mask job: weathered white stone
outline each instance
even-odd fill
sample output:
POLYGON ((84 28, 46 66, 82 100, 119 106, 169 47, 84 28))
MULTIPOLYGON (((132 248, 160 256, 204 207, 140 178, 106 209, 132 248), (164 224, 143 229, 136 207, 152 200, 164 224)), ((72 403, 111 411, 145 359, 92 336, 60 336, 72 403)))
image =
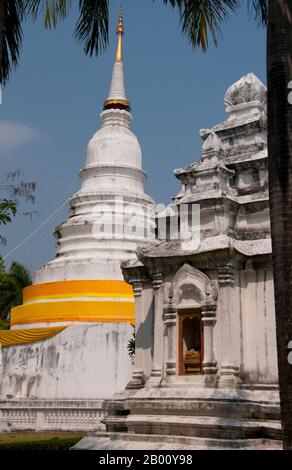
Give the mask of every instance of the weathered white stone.
POLYGON ((127 344, 132 335, 133 327, 126 323, 97 323, 84 325, 72 325, 53 338, 43 341, 23 346, 15 346, 7 348, 2 348, 0 395, 2 399, 45 399, 50 400, 79 399, 102 399, 111 397, 115 392, 122 390, 129 379, 132 367, 132 362, 127 353, 127 344))
POLYGON ((223 151, 223 145, 221 141, 215 132, 211 132, 209 136, 204 143, 202 147, 203 153, 203 155, 210 152, 218 152, 223 151))
POLYGON ((259 102, 266 105, 267 97, 267 90, 263 83, 252 73, 249 73, 241 78, 241 79, 232 85, 226 92, 224 101, 226 107, 235 106, 242 104, 254 102, 259 102))
POLYGON ((102 421, 105 416, 104 410, 105 400, 25 400, 21 400, 12 400, 0 401, 0 432, 6 432, 29 431, 33 430, 40 431, 90 431, 105 430, 102 421))

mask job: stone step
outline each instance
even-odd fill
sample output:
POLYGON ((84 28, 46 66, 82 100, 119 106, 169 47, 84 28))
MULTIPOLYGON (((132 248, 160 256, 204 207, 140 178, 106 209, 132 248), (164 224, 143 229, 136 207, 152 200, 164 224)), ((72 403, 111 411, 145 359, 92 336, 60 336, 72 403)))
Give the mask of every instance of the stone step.
POLYGON ((132 399, 128 401, 127 406, 131 415, 161 415, 194 416, 211 416, 231 418, 280 420, 279 406, 271 403, 265 404, 252 402, 223 400, 197 399, 186 400, 182 399, 177 400, 171 399, 153 399, 155 400, 139 399, 132 399))
POLYGON ((282 450, 282 445, 280 441, 268 439, 232 439, 222 439, 165 435, 121 433, 111 433, 97 432, 89 435, 84 438, 76 445, 71 449, 76 450, 167 450, 238 450, 242 449, 247 450, 282 450))
POLYGON ((130 433, 152 435, 172 435, 188 437, 197 437, 221 439, 255 439, 260 438, 281 440, 281 426, 280 422, 273 420, 253 420, 203 416, 145 415, 129 415, 125 417, 108 416, 106 420, 107 431, 122 431, 126 430, 130 433))

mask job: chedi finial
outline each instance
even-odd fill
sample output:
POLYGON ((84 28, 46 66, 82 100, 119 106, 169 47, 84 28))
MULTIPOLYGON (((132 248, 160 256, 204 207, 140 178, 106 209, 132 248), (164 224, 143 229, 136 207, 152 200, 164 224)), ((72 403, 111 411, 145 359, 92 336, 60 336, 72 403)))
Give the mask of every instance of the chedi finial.
POLYGON ((124 30, 123 15, 122 8, 121 6, 119 17, 118 24, 117 28, 118 42, 116 53, 116 61, 118 62, 122 62, 123 60, 123 48, 122 37, 124 34, 124 30))
POLYGON ((109 95, 104 104, 104 110, 113 109, 119 109, 129 111, 131 110, 130 102, 127 100, 126 95, 124 83, 123 60, 123 44, 124 26, 122 8, 120 11, 117 29, 118 41, 114 65, 110 90, 109 95))
POLYGON ((223 144, 221 140, 216 133, 212 131, 202 146, 203 154, 206 154, 212 152, 222 152, 223 150, 223 144))

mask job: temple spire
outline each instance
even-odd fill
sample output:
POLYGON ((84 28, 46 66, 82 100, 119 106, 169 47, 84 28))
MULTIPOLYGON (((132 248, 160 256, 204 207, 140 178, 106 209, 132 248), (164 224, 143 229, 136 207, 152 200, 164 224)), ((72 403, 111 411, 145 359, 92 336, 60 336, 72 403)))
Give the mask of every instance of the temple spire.
POLYGON ((116 53, 116 62, 122 62, 123 60, 123 41, 124 29, 123 18, 122 7, 120 8, 120 12, 117 30, 118 39, 118 43, 116 53))
POLYGON ((122 8, 121 7, 120 11, 117 29, 118 42, 117 45, 115 60, 112 77, 112 80, 109 95, 107 99, 104 103, 104 110, 111 109, 121 109, 125 110, 130 111, 130 102, 127 100, 126 95, 124 83, 123 62, 123 42, 124 28, 122 8))

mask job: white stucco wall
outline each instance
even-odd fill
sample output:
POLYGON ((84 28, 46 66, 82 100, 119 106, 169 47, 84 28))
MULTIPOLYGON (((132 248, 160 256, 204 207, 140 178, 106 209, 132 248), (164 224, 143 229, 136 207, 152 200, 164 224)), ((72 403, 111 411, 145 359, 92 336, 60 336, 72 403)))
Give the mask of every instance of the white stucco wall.
MULTIPOLYGON (((277 354, 276 345, 273 280, 271 270, 252 270, 236 272, 234 286, 235 292, 234 299, 235 303, 231 318, 231 336, 228 340, 231 344, 232 350, 232 362, 239 367, 241 380, 245 385, 254 384, 276 385, 278 381, 277 354)), ((222 345, 227 339, 222 319, 225 307, 219 292, 216 320, 214 331, 214 348, 219 370, 222 362, 222 345)))
POLYGON ((99 399, 112 397, 114 393, 123 390, 131 376, 132 362, 127 353, 127 344, 133 332, 133 327, 126 323, 99 323, 97 324, 90 324, 71 326, 53 338, 28 345, 16 346, 0 349, 0 399, 11 398, 66 399, 99 399))
POLYGON ((154 343, 154 299, 153 290, 151 285, 145 285, 143 292, 143 315, 142 322, 140 328, 136 332, 136 340, 140 345, 143 351, 143 368, 145 376, 149 378, 151 371, 152 367, 154 343))
POLYGON ((271 270, 261 270, 259 271, 246 271, 241 273, 240 278, 240 315, 242 327, 241 328, 241 375, 246 382, 255 383, 272 383, 277 384, 278 380, 276 340, 276 334, 274 306, 274 294, 272 274, 271 270))

